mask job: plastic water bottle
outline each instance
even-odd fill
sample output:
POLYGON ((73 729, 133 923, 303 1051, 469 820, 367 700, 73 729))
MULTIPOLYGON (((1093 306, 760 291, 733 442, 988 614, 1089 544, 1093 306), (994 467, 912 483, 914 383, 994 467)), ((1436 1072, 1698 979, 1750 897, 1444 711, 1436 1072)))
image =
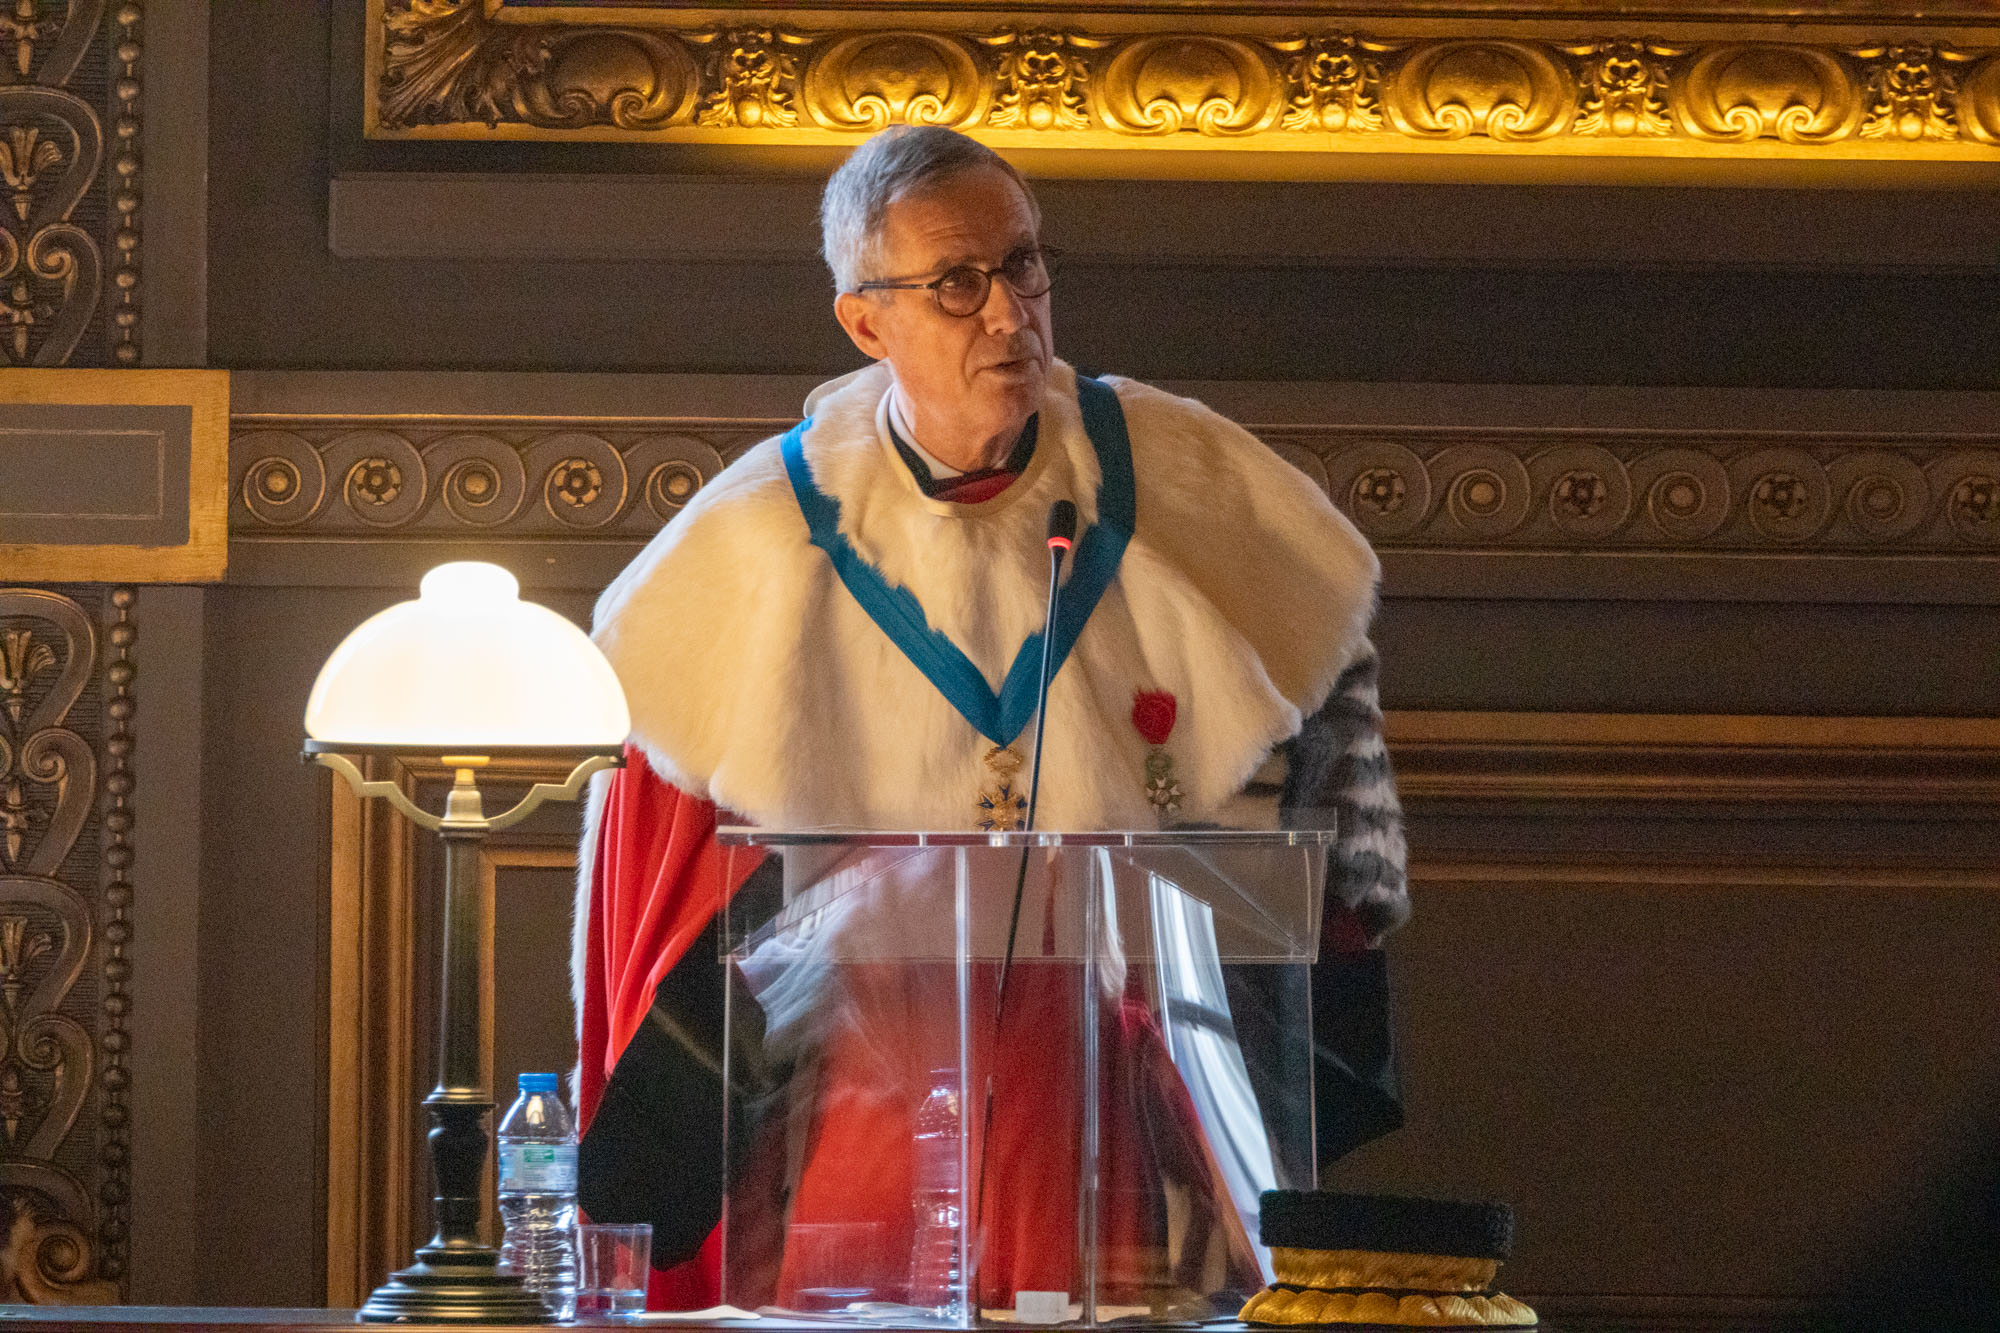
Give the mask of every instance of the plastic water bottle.
POLYGON ((505 1228, 500 1259, 537 1293, 557 1319, 574 1317, 577 1278, 576 1235, 577 1150, 574 1123, 558 1092, 557 1076, 552 1073, 524 1073, 519 1076, 519 1094, 499 1125, 498 1203, 505 1228))
POLYGON ((957 1070, 936 1070, 933 1087, 918 1110, 913 1133, 913 1202, 914 1222, 907 1302, 946 1320, 956 1320, 965 1310, 961 1278, 960 1100, 957 1070))

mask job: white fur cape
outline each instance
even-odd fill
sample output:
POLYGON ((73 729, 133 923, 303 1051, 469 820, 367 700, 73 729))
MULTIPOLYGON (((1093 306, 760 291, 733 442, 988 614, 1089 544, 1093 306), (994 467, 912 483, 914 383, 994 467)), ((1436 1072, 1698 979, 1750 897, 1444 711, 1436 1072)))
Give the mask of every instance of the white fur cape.
MULTIPOLYGON (((625 684, 635 740, 660 776, 766 827, 973 828, 991 742, 976 732, 872 621, 813 544, 774 439, 759 444, 710 483, 608 588, 597 605, 594 636, 625 684)), ((1047 829, 1152 828, 1157 818, 1144 793, 1147 743, 1130 721, 1135 691, 1169 690, 1179 705, 1168 746, 1183 793, 1180 818, 1199 819, 1221 806, 1322 701, 1362 646, 1379 566, 1363 538, 1305 477, 1246 432, 1198 403, 1132 381, 1113 381, 1131 436, 1138 520, 1119 569, 1050 689, 1038 824, 1047 829)), ((1040 413, 1038 445, 1027 471, 998 497, 972 506, 926 498, 886 437, 881 407, 892 378, 880 364, 823 387, 810 402, 804 454, 817 486, 840 503, 840 531, 891 583, 906 587, 997 690, 1023 640, 1043 626, 1047 577, 1044 529, 1052 501, 1073 499, 1085 525, 1096 520, 1099 467, 1077 406, 1074 371, 1057 362, 1040 413)))

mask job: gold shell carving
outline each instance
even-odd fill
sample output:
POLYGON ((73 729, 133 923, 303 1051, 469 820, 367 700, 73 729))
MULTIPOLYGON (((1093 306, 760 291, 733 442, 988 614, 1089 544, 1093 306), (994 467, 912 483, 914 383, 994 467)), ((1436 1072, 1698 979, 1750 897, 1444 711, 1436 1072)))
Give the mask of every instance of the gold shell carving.
POLYGON ((1105 69, 1098 113, 1115 130, 1136 135, 1165 135, 1190 130, 1209 136, 1231 137, 1258 133, 1272 126, 1284 108, 1279 70, 1272 52, 1259 45, 1224 37, 1191 35, 1147 35, 1122 44, 1105 69))
POLYGON ((1501 141, 1522 142, 1547 138, 1569 127, 1580 95, 1575 79, 1546 46, 1504 39, 1433 42, 1415 48, 1389 76, 1386 109, 1395 128, 1415 138, 1456 139, 1482 134, 1501 141))
POLYGON ((962 127, 1014 147, 1187 147, 1192 136, 1222 146, 1286 151, 1404 151, 1411 140, 1445 156, 1501 150, 1594 158, 1905 159, 1991 164, 2000 141, 2000 22, 1943 30, 1908 21, 1850 35, 1773 22, 1735 22, 1536 36, 1470 15, 1421 21, 1378 13, 1366 29, 1275 27, 1269 19, 1188 11, 1138 28, 1126 15, 1095 29, 982 24, 969 14, 907 17, 891 28, 871 6, 771 11, 764 26, 677 26, 679 19, 625 23, 604 9, 498 20, 484 0, 368 0, 373 79, 367 117, 369 137, 583 139, 828 145, 900 122, 962 127))
POLYGON ((952 37, 912 29, 857 34, 831 42, 815 51, 802 78, 805 111, 814 124, 826 129, 870 133, 894 123, 964 127, 975 125, 984 115, 987 92, 976 58, 964 43, 952 37))
POLYGON ((1825 144, 1853 135, 1865 110, 1860 81, 1848 60, 1830 50, 1796 45, 1737 44, 1711 48, 1695 56, 1679 80, 1676 99, 1684 130, 1695 137, 1740 144, 1768 137, 1793 145, 1825 144))
POLYGON ((1976 64, 1969 73, 1959 80, 1959 90, 1955 105, 1957 124, 1964 136, 1984 144, 2000 144, 2000 54, 1988 56, 1976 64))
POLYGON ((545 45, 546 75, 519 84, 519 93, 527 120, 552 127, 583 127, 602 120, 624 130, 663 128, 686 120, 693 109, 700 82, 699 72, 685 45, 675 37, 638 30, 605 31, 582 28, 561 31, 545 45))

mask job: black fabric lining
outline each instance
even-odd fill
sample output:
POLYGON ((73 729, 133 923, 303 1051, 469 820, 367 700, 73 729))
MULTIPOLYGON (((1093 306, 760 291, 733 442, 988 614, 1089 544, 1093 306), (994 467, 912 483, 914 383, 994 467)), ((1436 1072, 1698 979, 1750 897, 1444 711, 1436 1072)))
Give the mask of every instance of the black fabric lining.
POLYGON ((924 493, 928 496, 986 474, 1004 472, 1020 475, 1032 459, 1038 436, 1038 414, 1030 417, 1004 463, 998 468, 981 470, 936 480, 925 461, 897 432, 892 422, 889 427, 892 443, 924 493))
POLYGON ((1359 1250, 1497 1260, 1509 1258, 1513 1235, 1513 1211, 1503 1203, 1427 1199, 1422 1197, 1280 1190, 1264 1192, 1260 1201, 1260 1238, 1266 1246, 1319 1250, 1359 1250))
POLYGON ((1311 1292, 1332 1295, 1357 1295, 1372 1294, 1386 1296, 1400 1300, 1407 1296, 1420 1296, 1434 1298, 1453 1296, 1464 1298, 1482 1297, 1490 1299, 1497 1293, 1492 1287, 1472 1291, 1458 1290, 1441 1290, 1429 1288, 1334 1287, 1314 1287, 1288 1283, 1272 1283, 1268 1290, 1295 1293, 1311 1292))

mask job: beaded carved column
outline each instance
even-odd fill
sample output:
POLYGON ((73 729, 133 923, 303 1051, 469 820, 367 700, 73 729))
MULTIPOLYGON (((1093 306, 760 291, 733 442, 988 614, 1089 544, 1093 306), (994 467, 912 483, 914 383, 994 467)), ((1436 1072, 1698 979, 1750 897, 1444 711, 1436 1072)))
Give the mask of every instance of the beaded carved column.
POLYGON ((129 1162, 125 1132, 125 981, 129 976, 132 702, 133 595, 130 590, 0 588, 0 1187, 7 1229, 0 1253, 0 1302, 103 1303, 119 1299, 124 1275, 129 1162))

